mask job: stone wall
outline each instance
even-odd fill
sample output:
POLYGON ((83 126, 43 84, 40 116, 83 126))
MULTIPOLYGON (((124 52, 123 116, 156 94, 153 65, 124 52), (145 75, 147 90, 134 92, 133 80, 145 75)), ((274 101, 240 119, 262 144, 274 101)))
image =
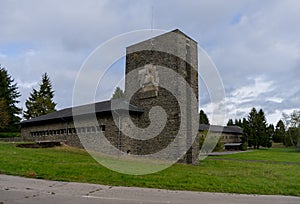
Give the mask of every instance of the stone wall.
MULTIPOLYGON (((225 144, 228 143, 241 143, 242 139, 241 141, 242 134, 230 133, 221 133, 221 136, 220 141, 225 144)), ((200 131, 199 134, 201 138, 205 138, 207 133, 207 131, 200 131)), ((220 134, 219 132, 218 134, 220 134)))
POLYGON ((6 138, 0 138, 0 142, 22 142, 23 141, 21 137, 10 137, 6 138))
MULTIPOLYGON (((89 116, 80 118, 76 120, 76 126, 75 128, 73 120, 63 121, 58 121, 42 123, 36 124, 38 123, 23 125, 21 129, 21 139, 25 141, 59 141, 71 146, 82 148, 84 148, 83 144, 86 144, 86 147, 92 149, 94 148, 90 142, 97 146, 97 142, 102 142, 96 139, 99 137, 99 132, 102 132, 110 144, 121 150, 125 152, 129 151, 132 152, 136 151, 137 147, 132 147, 132 142, 129 137, 123 134, 118 128, 113 119, 112 114, 98 114, 97 117, 97 125, 89 116)), ((131 119, 134 121, 138 120, 138 116, 134 115, 131 115, 131 119)), ((121 116, 121 123, 124 127, 125 118, 121 116)))
MULTIPOLYGON (((176 31, 164 34, 154 38, 134 45, 127 48, 126 53, 126 71, 125 94, 128 98, 130 91, 140 85, 140 81, 135 80, 139 78, 139 72, 149 65, 152 65, 169 69, 177 73, 189 84, 198 100, 198 62, 197 43, 179 31, 176 31), (129 78, 128 73, 134 75, 129 78)), ((154 153, 164 148, 174 140, 178 132, 181 122, 180 108, 177 100, 171 92, 163 88, 158 86, 156 94, 149 91, 144 91, 142 87, 131 98, 131 103, 140 107, 145 111, 136 125, 141 128, 148 127, 150 123, 149 114, 152 107, 159 106, 163 108, 167 115, 167 122, 165 127, 159 135, 151 139, 143 141, 136 141, 135 146, 137 147, 136 154, 145 154, 154 153)), ((179 77, 171 80, 158 73, 159 79, 158 84, 163 83, 169 83, 173 88, 178 96, 186 98, 186 104, 181 108, 185 108, 188 120, 186 126, 186 133, 185 137, 187 138, 186 144, 178 144, 178 148, 183 145, 191 144, 191 131, 192 125, 191 116, 192 112, 198 112, 198 103, 193 109, 191 103, 190 97, 187 93, 186 89, 178 89, 181 82, 179 77)), ((197 136, 191 148, 185 156, 179 162, 198 164, 199 140, 197 136)))

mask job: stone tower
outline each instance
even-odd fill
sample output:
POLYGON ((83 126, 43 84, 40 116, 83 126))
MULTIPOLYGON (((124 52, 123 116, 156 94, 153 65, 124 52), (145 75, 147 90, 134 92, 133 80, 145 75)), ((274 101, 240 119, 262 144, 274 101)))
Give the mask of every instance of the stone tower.
MULTIPOLYGON (((185 111, 187 120, 186 121, 184 133, 185 135, 184 143, 178 144, 177 148, 181 148, 183 145, 190 144, 191 147, 184 156, 180 157, 179 162, 183 163, 198 164, 199 144, 199 139, 197 135, 193 142, 191 136, 192 122, 191 115, 196 112, 198 113, 198 108, 191 104, 191 95, 186 89, 178 88, 181 82, 180 80, 184 79, 190 87, 197 100, 198 107, 198 63, 197 42, 192 39, 178 29, 128 47, 126 48, 126 70, 125 93, 128 97, 130 91, 134 89, 138 90, 130 97, 130 103, 140 107, 146 112, 133 122, 140 128, 147 128, 151 124, 149 114, 152 107, 160 106, 166 112, 166 123, 157 136, 147 140, 132 140, 126 143, 131 144, 130 153, 135 154, 142 155, 155 153, 161 149, 167 147, 170 142, 173 142, 179 130, 182 118, 180 110, 180 105, 176 96, 184 97, 186 102, 181 106, 185 111), (178 74, 180 77, 170 79, 161 73, 163 71, 160 67, 166 68, 178 74), (172 88, 173 92, 160 85, 166 83, 172 88), (129 73, 132 73, 131 77, 128 77, 129 73)), ((177 152, 176 147, 173 152, 177 152)))

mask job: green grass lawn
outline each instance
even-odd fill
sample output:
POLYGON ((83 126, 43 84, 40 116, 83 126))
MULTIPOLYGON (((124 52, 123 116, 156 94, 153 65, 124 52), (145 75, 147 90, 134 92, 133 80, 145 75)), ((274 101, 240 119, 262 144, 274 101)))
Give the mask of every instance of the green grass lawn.
POLYGON ((272 148, 270 149, 261 149, 257 151, 243 152, 238 154, 224 155, 221 158, 223 159, 228 158, 240 160, 257 161, 263 161, 271 163, 290 163, 296 163, 298 162, 300 166, 300 153, 295 150, 297 149, 293 148, 272 148))
POLYGON ((176 164, 165 170, 151 175, 137 176, 121 174, 110 170, 100 165, 83 150, 67 147, 60 147, 44 149, 16 148, 13 144, 5 143, 0 143, 0 173, 53 180, 84 182, 120 186, 131 186, 185 190, 215 192, 242 193, 243 194, 266 194, 289 195, 300 196, 300 162, 300 154, 293 149, 275 148, 277 149, 260 150, 231 155, 210 157, 201 162, 199 166, 176 164), (225 160, 214 160, 222 157, 225 160))

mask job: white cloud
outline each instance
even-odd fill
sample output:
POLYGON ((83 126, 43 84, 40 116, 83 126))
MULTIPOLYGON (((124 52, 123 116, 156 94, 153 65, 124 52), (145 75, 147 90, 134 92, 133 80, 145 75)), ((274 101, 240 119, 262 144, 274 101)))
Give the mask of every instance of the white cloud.
MULTIPOLYGON (((228 117, 240 117, 246 115, 253 106, 263 108, 270 117, 275 119, 282 110, 299 108, 300 78, 300 26, 300 2, 291 0, 280 1, 276 0, 269 0, 261 1, 257 0, 197 1, 192 0, 182 1, 178 0, 172 1, 145 0, 137 1, 108 0, 83 2, 79 1, 8 1, 2 0, 0 9, 1 15, 0 62, 18 82, 19 87, 22 92, 21 105, 24 106, 24 102, 28 96, 29 87, 36 81, 40 81, 42 73, 47 72, 52 80, 55 91, 55 98, 59 108, 71 106, 72 102, 72 90, 77 73, 81 65, 90 52, 100 44, 114 36, 127 32, 151 27, 151 10, 152 4, 154 9, 154 28, 169 30, 179 28, 197 41, 210 55, 218 68, 225 86, 227 98, 227 109, 228 117)), ((215 105, 208 105, 209 95, 201 89, 202 103, 200 108, 212 110, 215 105)), ((103 93, 102 97, 108 97, 113 90, 112 82, 105 82, 107 87, 100 87, 99 92, 103 93)), ((112 73, 112 81, 117 80, 122 77, 123 73, 112 73)))
POLYGON ((269 97, 271 98, 267 98, 267 100, 273 102, 278 103, 282 103, 284 99, 277 97, 269 97))
POLYGON ((31 89, 38 85, 38 84, 37 80, 36 82, 23 82, 19 79, 17 79, 16 82, 19 88, 22 89, 31 89))
POLYGON ((231 93, 231 94, 235 101, 244 102, 245 99, 247 103, 248 102, 250 98, 251 99, 255 98, 259 96, 264 93, 269 92, 273 90, 273 86, 272 88, 273 82, 271 81, 267 81, 260 77, 254 79, 254 84, 247 85, 237 89, 232 92, 231 93))

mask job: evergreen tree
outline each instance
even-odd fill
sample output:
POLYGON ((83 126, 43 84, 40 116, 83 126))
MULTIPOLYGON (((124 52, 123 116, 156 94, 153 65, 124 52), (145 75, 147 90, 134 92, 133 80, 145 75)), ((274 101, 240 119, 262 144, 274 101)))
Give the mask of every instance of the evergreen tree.
POLYGON ((248 144, 250 147, 252 146, 257 149, 261 146, 266 147, 270 147, 271 145, 271 138, 274 131, 274 129, 273 125, 269 127, 269 130, 267 127, 267 123, 265 115, 262 109, 259 110, 259 112, 254 108, 253 107, 248 116, 248 128, 247 132, 248 140, 248 144), (273 131, 271 130, 273 127, 273 131))
POLYGON ((207 116, 203 110, 200 110, 199 117, 199 123, 201 124, 205 124, 209 125, 209 123, 210 125, 209 120, 207 116))
POLYGON ((254 108, 252 108, 248 116, 249 133, 248 138, 248 143, 250 147, 253 146, 258 149, 259 147, 259 140, 257 132, 258 128, 257 119, 257 114, 258 114, 256 109, 254 108))
POLYGON ((0 101, 0 129, 6 129, 8 127, 10 119, 9 121, 9 115, 7 109, 7 105, 5 104, 7 104, 4 99, 5 98, 1 98, 0 101))
POLYGON ((235 119, 234 124, 236 126, 238 126, 239 122, 238 119, 235 119))
POLYGON ((242 126, 243 132, 242 139, 242 143, 246 143, 249 147, 248 138, 249 140, 249 123, 246 118, 243 118, 242 126))
POLYGON ((283 143, 284 141, 285 135, 286 133, 285 126, 282 120, 279 120, 276 126, 276 129, 274 134, 273 141, 277 143, 283 143))
POLYGON ((268 134, 267 129, 267 124, 265 115, 262 109, 260 109, 257 116, 258 116, 257 120, 258 130, 257 130, 259 141, 259 145, 263 146, 264 147, 269 147, 269 143, 270 141, 271 135, 268 134))
POLYGON ((227 123, 227 126, 234 126, 233 120, 231 119, 229 119, 227 123))
POLYGON ((270 124, 267 128, 267 132, 266 130, 267 134, 266 138, 265 142, 266 141, 264 145, 266 146, 264 147, 270 147, 268 148, 272 147, 272 138, 274 137, 275 133, 275 129, 273 124, 270 124))
POLYGON ((24 111, 24 119, 28 119, 36 117, 50 113, 55 111, 55 108, 56 104, 53 100, 54 96, 54 92, 52 89, 52 84, 47 74, 48 73, 46 73, 42 75, 42 80, 39 87, 39 90, 33 89, 33 90, 28 99, 26 100, 25 105, 28 111, 24 111))
POLYGON ((123 90, 119 87, 117 87, 114 92, 112 96, 112 99, 125 98, 125 95, 123 90))
POLYGON ((0 128, 0 131, 17 131, 19 127, 15 124, 20 121, 19 113, 20 114, 21 113, 21 109, 16 105, 19 103, 18 99, 20 96, 17 85, 8 73, 6 69, 0 65, 0 97, 2 105, 2 114, 6 115, 6 119, 4 120, 8 120, 4 123, 9 123, 4 127, 6 128, 0 128), (8 113, 8 117, 7 119, 7 115, 8 113))

